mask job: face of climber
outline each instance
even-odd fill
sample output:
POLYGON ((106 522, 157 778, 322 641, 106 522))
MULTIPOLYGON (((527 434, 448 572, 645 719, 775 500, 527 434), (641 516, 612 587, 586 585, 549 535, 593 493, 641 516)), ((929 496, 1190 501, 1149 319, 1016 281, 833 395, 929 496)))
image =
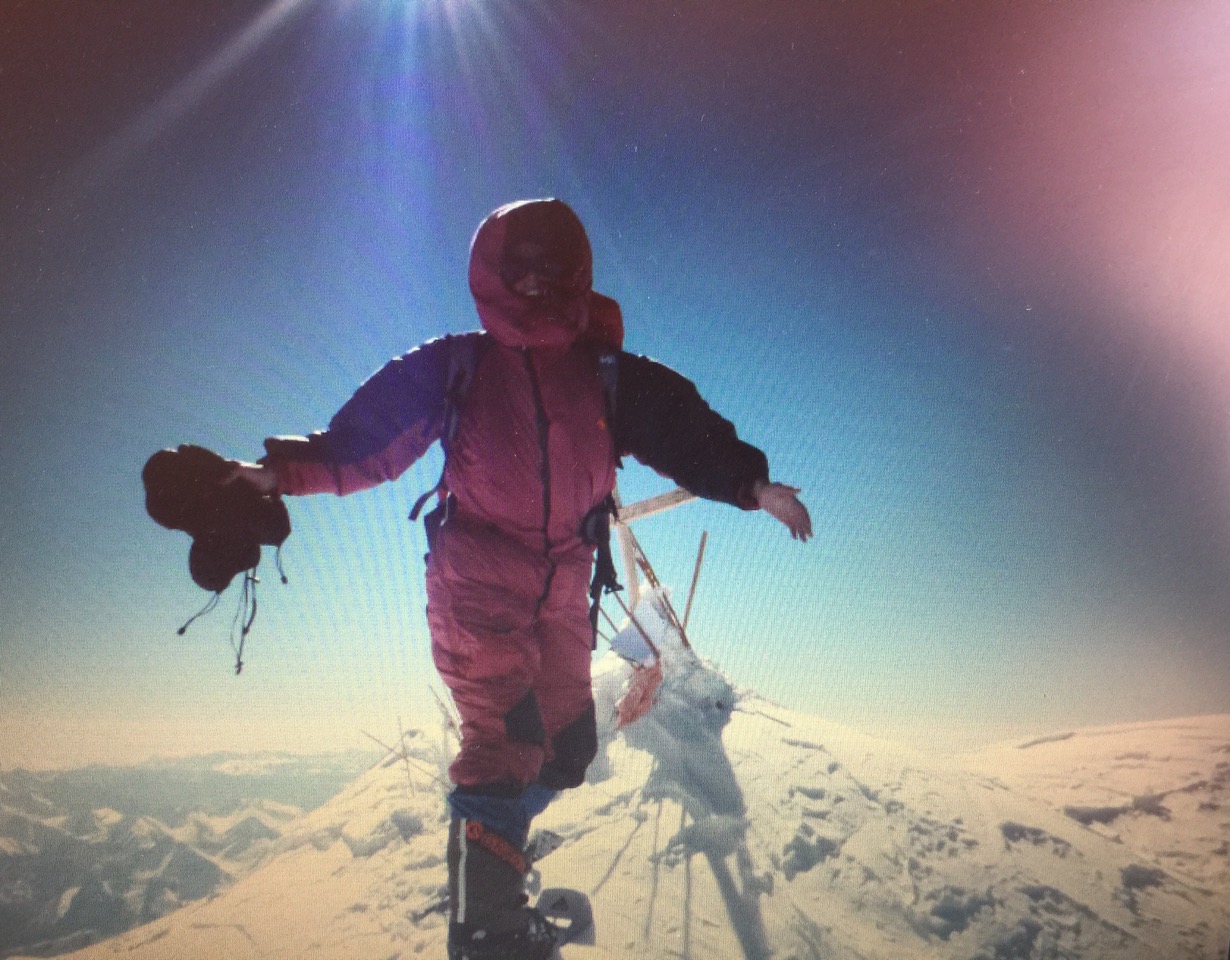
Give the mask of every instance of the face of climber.
POLYGON ((560 200, 522 201, 500 208, 482 223, 472 244, 470 283, 484 327, 506 345, 520 347, 562 346, 571 343, 587 329, 592 278, 591 250, 584 229, 575 213, 560 200))
POLYGON ((564 302, 584 295, 588 289, 587 251, 576 239, 565 235, 548 233, 543 236, 524 236, 506 245, 501 267, 501 278, 510 291, 529 298, 564 302))

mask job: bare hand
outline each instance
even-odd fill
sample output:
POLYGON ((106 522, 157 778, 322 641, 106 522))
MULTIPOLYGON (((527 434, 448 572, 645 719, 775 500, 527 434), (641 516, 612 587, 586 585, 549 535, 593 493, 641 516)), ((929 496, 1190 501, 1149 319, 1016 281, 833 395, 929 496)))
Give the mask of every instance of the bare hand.
POLYGON ((271 495, 277 493, 278 481, 275 471, 270 467, 261 464, 238 461, 231 461, 233 468, 231 472, 223 478, 223 483, 228 484, 238 481, 246 483, 263 495, 271 495))
POLYGON ((781 522, 790 530, 792 538, 806 542, 812 535, 812 524, 808 510, 796 495, 802 491, 798 488, 779 483, 759 481, 753 489, 753 493, 762 509, 781 522))

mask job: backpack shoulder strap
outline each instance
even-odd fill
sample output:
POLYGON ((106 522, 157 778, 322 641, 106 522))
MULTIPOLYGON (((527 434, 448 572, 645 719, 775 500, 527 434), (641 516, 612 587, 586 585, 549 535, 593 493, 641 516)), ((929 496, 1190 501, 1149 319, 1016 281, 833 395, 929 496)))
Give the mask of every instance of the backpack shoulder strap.
POLYGON ((447 494, 445 479, 449 449, 458 429, 462 407, 472 385, 482 351, 488 342, 486 333, 473 332, 447 338, 449 350, 444 392, 444 408, 440 440, 445 459, 445 464, 437 484, 418 498, 410 514, 410 520, 416 520, 428 499, 435 493, 443 502, 447 494))
POLYGON ((455 436, 460 418, 460 413, 473 381, 482 349, 487 345, 486 335, 479 333, 471 333, 449 338, 449 359, 445 382, 445 406, 441 436, 441 444, 447 458, 448 449, 455 436))
MULTIPOLYGON (((596 650, 598 621, 601 597, 623 589, 618 581, 610 543, 610 522, 618 516, 614 494, 608 496, 582 519, 582 532, 584 542, 596 548, 594 569, 589 591, 590 600, 589 617, 593 631, 591 645, 596 650)), ((598 355, 598 369, 604 397, 604 414, 608 430, 613 433, 617 408, 618 359, 619 351, 605 346, 598 355)), ((622 468, 622 461, 616 450, 615 465, 622 468)))
POLYGON ((605 349, 599 355, 599 373, 602 385, 608 420, 612 419, 616 410, 618 375, 618 352, 613 350, 605 349))
MULTIPOLYGON (((618 393, 617 389, 619 372, 619 351, 610 349, 603 349, 600 353, 598 359, 599 372, 604 398, 604 412, 608 430, 614 432, 617 407, 618 393)), ((616 453, 615 461, 617 467, 622 467, 622 458, 616 453)))

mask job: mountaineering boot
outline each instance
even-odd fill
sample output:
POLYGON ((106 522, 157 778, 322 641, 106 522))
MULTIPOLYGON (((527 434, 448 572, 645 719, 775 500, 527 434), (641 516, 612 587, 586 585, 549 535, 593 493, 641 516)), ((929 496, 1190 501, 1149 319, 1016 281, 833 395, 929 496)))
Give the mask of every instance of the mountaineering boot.
POLYGON ((528 906, 524 886, 526 867, 524 855, 506 839, 477 820, 454 817, 450 824, 447 854, 450 902, 450 921, 448 939, 448 960, 549 960, 556 944, 555 930, 538 911, 528 906))

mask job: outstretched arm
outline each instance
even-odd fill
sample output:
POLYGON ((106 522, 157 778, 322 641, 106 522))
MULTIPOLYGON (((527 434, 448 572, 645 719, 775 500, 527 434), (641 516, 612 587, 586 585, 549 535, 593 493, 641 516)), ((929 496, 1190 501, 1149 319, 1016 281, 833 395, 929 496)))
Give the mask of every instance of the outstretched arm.
POLYGON ((770 481, 767 460, 762 451, 740 439, 733 425, 709 407, 691 381, 662 364, 642 356, 625 353, 620 356, 614 437, 618 454, 629 454, 698 496, 752 510, 760 508, 786 525, 795 539, 807 540, 812 534, 809 513, 797 497, 798 488, 770 481))
POLYGON ((438 438, 444 410, 445 380, 449 364, 449 337, 427 343, 391 361, 369 378, 331 420, 328 429, 303 437, 278 437, 265 440, 267 456, 258 463, 236 462, 231 479, 246 482, 263 493, 301 494, 331 492, 341 495, 359 491, 399 476, 438 438))

